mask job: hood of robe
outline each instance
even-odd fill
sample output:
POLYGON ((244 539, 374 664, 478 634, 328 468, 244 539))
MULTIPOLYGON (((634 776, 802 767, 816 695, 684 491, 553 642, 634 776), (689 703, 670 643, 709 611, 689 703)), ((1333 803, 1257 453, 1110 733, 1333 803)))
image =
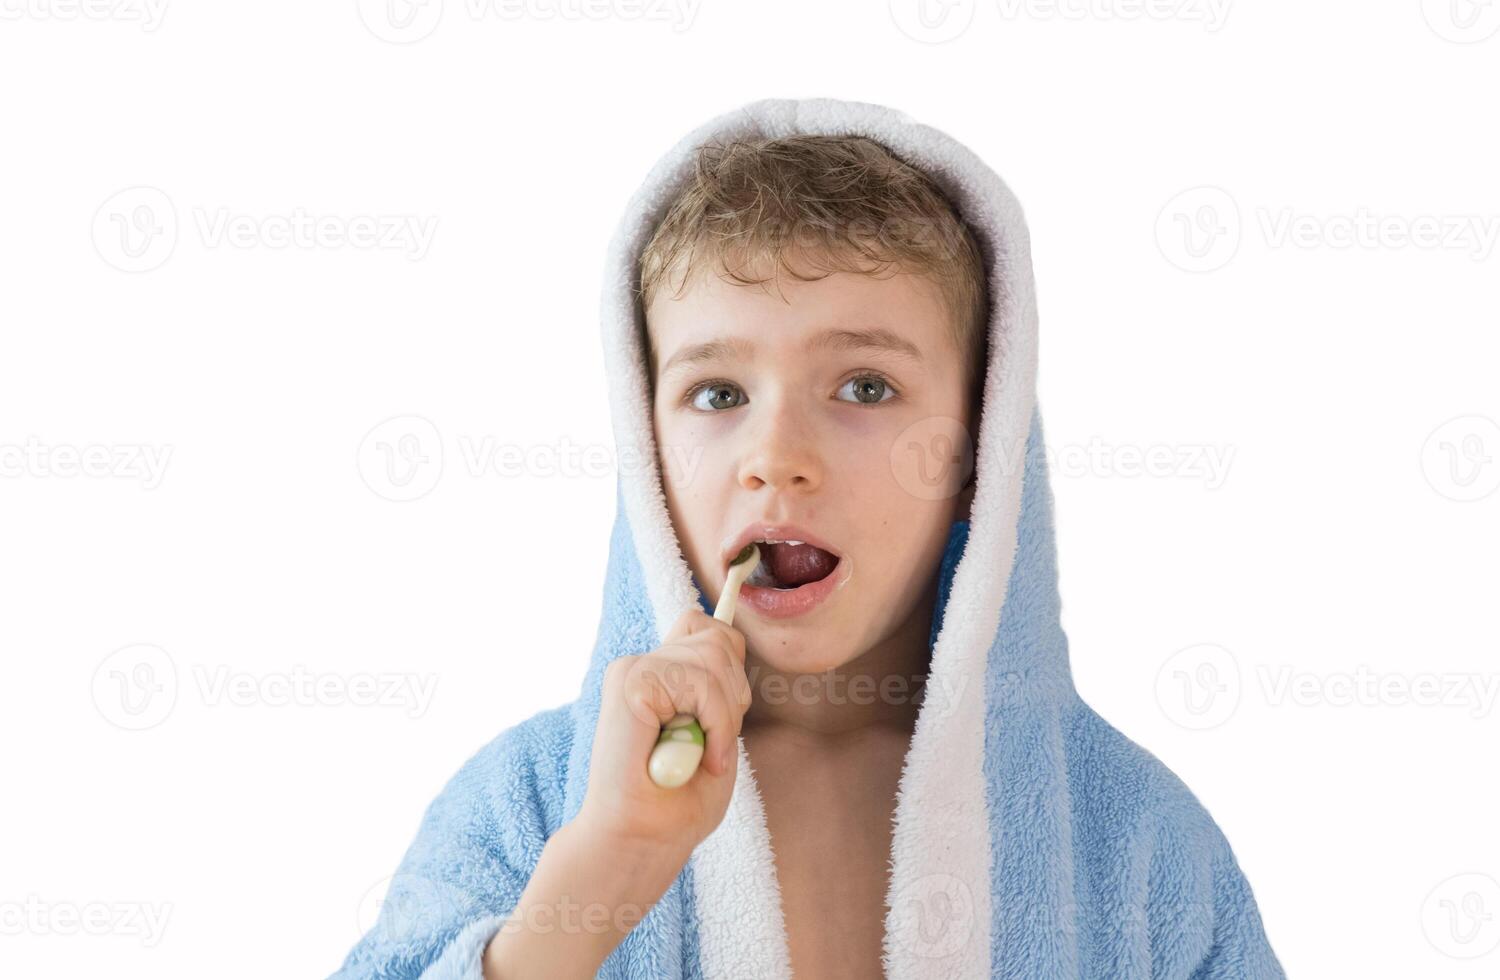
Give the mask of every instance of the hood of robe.
MULTIPOLYGON (((813 134, 869 137, 933 178, 976 237, 987 268, 991 307, 986 364, 974 446, 975 487, 971 514, 953 525, 942 562, 932 628, 930 674, 900 780, 894 819, 883 958, 888 978, 987 977, 1005 918, 996 914, 997 883, 1058 908, 1070 901, 1073 877, 1067 848, 1068 786, 1059 748, 1059 718, 1075 696, 1061 624, 1050 494, 1035 387, 1038 349, 1037 310, 1027 228, 1017 199, 993 169, 957 140, 888 106, 815 97, 760 100, 721 115, 691 131, 657 162, 629 202, 608 250, 602 300, 602 331, 619 474, 599 633, 581 696, 572 706, 574 730, 566 784, 565 819, 577 813, 585 794, 605 668, 616 657, 654 650, 677 617, 696 605, 710 613, 669 517, 653 430, 650 388, 634 289, 641 253, 677 193, 692 176, 696 149, 708 140, 813 134), (1019 833, 1036 860, 1003 868, 1004 838, 1019 833)), ((741 738, 735 790, 723 822, 696 850, 672 888, 613 954, 647 976, 790 977, 788 947, 765 813, 741 738)))

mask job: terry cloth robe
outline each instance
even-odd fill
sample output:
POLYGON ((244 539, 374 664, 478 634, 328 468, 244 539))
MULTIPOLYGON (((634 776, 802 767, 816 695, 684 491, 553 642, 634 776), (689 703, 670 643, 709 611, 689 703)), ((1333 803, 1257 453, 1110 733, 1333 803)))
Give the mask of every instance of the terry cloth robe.
MULTIPOLYGON (((1175 774, 1097 715, 1075 692, 1060 614, 1051 498, 1036 391, 1037 310, 1027 228, 1017 199, 991 168, 957 140, 890 107, 819 98, 756 100, 692 130, 657 162, 631 200, 608 250, 602 301, 602 332, 619 466, 599 629, 579 697, 513 724, 467 760, 430 805, 389 886, 378 920, 349 953, 336 977, 480 980, 482 950, 517 903, 548 837, 577 813, 584 798, 606 665, 620 655, 649 653, 685 609, 712 608, 682 555, 663 494, 633 288, 638 256, 693 166, 694 148, 711 138, 823 134, 868 136, 933 177, 980 240, 992 301, 987 362, 974 455, 977 483, 969 518, 953 524, 940 569, 926 689, 901 775, 894 816, 882 957, 888 978, 1152 978, 1180 980, 1283 978, 1246 879, 1217 823, 1175 774)), ((734 793, 722 823, 697 847, 669 889, 605 961, 598 977, 637 980, 773 980, 792 976, 767 822, 742 738, 734 793)))

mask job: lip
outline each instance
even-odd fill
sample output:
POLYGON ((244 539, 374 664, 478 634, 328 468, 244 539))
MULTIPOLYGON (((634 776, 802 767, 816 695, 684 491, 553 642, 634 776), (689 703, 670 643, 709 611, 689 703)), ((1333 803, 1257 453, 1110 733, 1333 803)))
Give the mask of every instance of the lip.
MULTIPOLYGON (((834 569, 824 578, 790 590, 780 590, 741 584, 738 600, 742 608, 747 608, 764 617, 772 619, 788 619, 807 614, 818 607, 847 583, 852 575, 852 561, 846 556, 840 555, 834 569)), ((793 540, 809 540, 804 537, 793 540)))
POLYGON ((800 541, 817 547, 834 555, 842 560, 844 556, 840 550, 832 546, 811 531, 794 524, 774 524, 763 522, 755 522, 746 527, 734 537, 725 541, 721 555, 721 562, 725 567, 748 545, 753 542, 767 539, 800 541))
POLYGON ((833 570, 824 578, 793 589, 785 590, 741 584, 739 600, 741 605, 766 618, 785 619, 805 615, 818 607, 847 582, 852 574, 852 562, 848 557, 816 534, 799 525, 783 523, 754 522, 725 543, 722 560, 725 567, 749 543, 766 539, 798 541, 813 545, 835 556, 838 560, 833 570))

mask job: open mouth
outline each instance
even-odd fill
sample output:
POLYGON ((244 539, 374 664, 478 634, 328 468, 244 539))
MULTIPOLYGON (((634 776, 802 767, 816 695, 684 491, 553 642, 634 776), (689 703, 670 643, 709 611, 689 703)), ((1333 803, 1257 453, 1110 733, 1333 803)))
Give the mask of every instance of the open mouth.
POLYGON ((752 574, 744 581, 747 586, 784 591, 789 591, 827 578, 839 563, 839 557, 825 550, 801 541, 756 541, 760 551, 760 560, 752 574))

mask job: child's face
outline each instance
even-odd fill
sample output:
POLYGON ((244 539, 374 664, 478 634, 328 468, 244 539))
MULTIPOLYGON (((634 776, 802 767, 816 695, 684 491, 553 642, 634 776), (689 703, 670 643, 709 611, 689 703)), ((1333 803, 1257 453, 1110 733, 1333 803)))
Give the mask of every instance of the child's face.
POLYGON ((850 565, 848 580, 815 608, 796 616, 771 618, 740 601, 734 622, 755 654, 779 672, 816 673, 842 666, 885 642, 925 644, 937 569, 952 522, 969 516, 973 405, 940 292, 929 279, 906 273, 880 278, 841 272, 807 283, 783 273, 780 288, 738 285, 708 271, 674 299, 670 288, 658 293, 646 315, 658 357, 653 416, 669 513, 692 572, 715 603, 726 581, 726 550, 751 522, 799 525, 838 551, 850 565), (883 331, 913 348, 916 354, 820 341, 830 331, 883 331), (745 347, 745 354, 721 353, 697 362, 673 362, 677 355, 716 339, 745 347))

